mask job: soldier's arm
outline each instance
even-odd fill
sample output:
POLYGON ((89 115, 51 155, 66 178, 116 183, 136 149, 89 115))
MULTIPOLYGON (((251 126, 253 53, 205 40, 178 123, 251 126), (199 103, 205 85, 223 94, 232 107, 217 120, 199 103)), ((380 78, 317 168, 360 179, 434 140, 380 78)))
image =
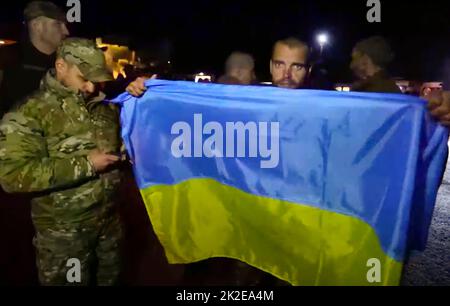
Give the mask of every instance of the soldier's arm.
POLYGON ((19 112, 6 114, 0 125, 0 183, 6 192, 38 192, 67 187, 74 185, 95 176, 95 172, 92 165, 85 156, 81 156, 68 158, 59 158, 49 157, 45 138, 43 136, 43 131, 39 124, 38 120, 25 116, 19 112))

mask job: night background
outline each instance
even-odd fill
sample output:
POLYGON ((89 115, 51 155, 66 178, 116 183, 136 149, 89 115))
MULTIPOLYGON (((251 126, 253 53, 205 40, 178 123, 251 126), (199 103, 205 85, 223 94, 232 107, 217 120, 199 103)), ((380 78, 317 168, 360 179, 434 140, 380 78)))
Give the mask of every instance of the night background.
MULTIPOLYGON (((314 44, 314 35, 321 31, 326 31, 332 40, 323 53, 334 81, 351 81, 351 76, 348 67, 352 46, 358 40, 374 34, 381 34, 391 42, 397 57, 391 68, 393 76, 417 80, 433 80, 441 78, 443 57, 450 53, 450 4, 443 1, 381 1, 381 23, 369 23, 366 19, 367 10, 366 0, 342 1, 291 1, 281 0, 271 2, 234 0, 220 1, 201 0, 193 1, 129 1, 81 0, 81 23, 70 23, 71 35, 89 37, 117 36, 133 49, 151 49, 155 56, 170 59, 175 73, 192 73, 204 70, 218 74, 222 72, 224 60, 234 50, 248 51, 255 56, 257 76, 262 80, 269 80, 268 62, 274 41, 289 36, 294 36, 314 44)), ((2 38, 18 38, 20 34, 20 23, 23 8, 28 1, 2 1, 0 34, 2 38)), ((53 1, 65 8, 67 0, 53 1)))
MULTIPOLYGON (((381 23, 369 23, 366 18, 369 8, 366 0, 309 0, 248 1, 242 0, 198 0, 194 1, 146 0, 109 1, 105 0, 81 0, 81 23, 68 24, 71 36, 95 38, 102 37, 105 43, 127 45, 140 56, 143 50, 164 62, 171 61, 173 74, 193 74, 201 71, 221 75, 226 58, 232 51, 242 51, 250 53, 255 57, 257 78, 261 81, 270 81, 269 62, 273 45, 276 40, 292 36, 302 39, 318 50, 315 36, 320 32, 328 33, 330 40, 323 53, 323 58, 334 83, 347 83, 352 81, 349 65, 352 47, 358 40, 374 35, 382 35, 388 39, 397 55, 390 69, 392 76, 415 81, 442 81, 444 73, 443 66, 445 58, 450 59, 450 1, 431 0, 413 1, 381 0, 381 23)), ((130 169, 128 168, 118 201, 125 226, 124 255, 127 259, 124 269, 124 284, 129 285, 190 285, 194 284, 229 285, 234 279, 226 265, 191 275, 181 282, 185 276, 182 265, 168 265, 163 249, 154 233, 130 169)), ((4 211, 14 206, 7 214, 0 213, 0 225, 5 225, 6 230, 0 230, 0 242, 13 247, 0 247, 0 264, 0 285, 34 285, 38 283, 34 254, 35 250, 30 242, 33 232, 28 205, 3 206, 4 211), (9 220, 21 220, 26 226, 19 222, 15 224, 9 220)), ((429 236, 428 248, 421 256, 409 262, 402 285, 448 285, 450 281, 448 231, 450 219, 450 171, 446 171, 438 199, 429 236)), ((23 34, 23 10, 28 0, 5 0, 0 3, 0 39, 19 40, 23 34)), ((67 0, 52 0, 67 11, 67 0)), ((7 59, 0 54, 0 66, 7 59)))

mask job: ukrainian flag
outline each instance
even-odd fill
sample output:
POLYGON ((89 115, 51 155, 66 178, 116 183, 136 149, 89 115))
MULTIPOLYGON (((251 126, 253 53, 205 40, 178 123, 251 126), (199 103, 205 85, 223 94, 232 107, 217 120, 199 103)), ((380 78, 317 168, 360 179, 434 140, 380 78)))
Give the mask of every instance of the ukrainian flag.
POLYGON ((148 91, 139 99, 123 94, 115 100, 122 105, 122 136, 134 165, 134 173, 154 229, 161 242, 170 263, 190 263, 213 257, 226 257, 238 259, 296 285, 399 285, 403 264, 411 250, 424 248, 447 152, 448 131, 430 120, 423 100, 411 96, 392 94, 354 93, 304 90, 291 90, 269 87, 205 84, 152 80, 147 83, 148 91), (244 136, 227 132, 227 124, 237 126, 246 127, 244 136))

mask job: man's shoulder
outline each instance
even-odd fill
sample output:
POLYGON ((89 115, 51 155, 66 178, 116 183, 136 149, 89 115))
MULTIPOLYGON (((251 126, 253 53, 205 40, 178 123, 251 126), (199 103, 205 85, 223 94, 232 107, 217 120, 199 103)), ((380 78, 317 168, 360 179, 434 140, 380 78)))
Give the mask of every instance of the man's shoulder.
POLYGON ((12 112, 19 112, 27 116, 36 117, 36 120, 42 118, 46 113, 50 112, 53 107, 57 105, 58 97, 53 93, 47 90, 39 89, 29 95, 20 102, 15 105, 12 112))
POLYGON ((0 131, 3 133, 11 133, 28 134, 33 133, 33 130, 40 129, 41 123, 40 121, 43 116, 43 112, 41 110, 38 106, 38 102, 34 97, 30 97, 21 104, 16 103, 9 112, 6 113, 2 118, 0 122, 0 131))
POLYGON ((394 79, 390 78, 391 77, 386 77, 373 84, 374 89, 378 92, 391 93, 401 93, 401 91, 400 89, 397 85, 394 79))

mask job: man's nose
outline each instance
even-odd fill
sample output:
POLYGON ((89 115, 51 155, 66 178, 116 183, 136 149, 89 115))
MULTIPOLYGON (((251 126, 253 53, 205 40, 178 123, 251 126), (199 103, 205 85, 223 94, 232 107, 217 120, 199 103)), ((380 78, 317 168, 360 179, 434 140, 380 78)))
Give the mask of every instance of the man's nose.
POLYGON ((70 34, 66 24, 63 24, 62 27, 62 34, 65 36, 69 36, 70 34))
POLYGON ((284 68, 283 74, 284 78, 291 78, 291 74, 292 70, 289 66, 289 68, 284 68))
POLYGON ((95 90, 95 85, 91 82, 89 82, 85 84, 84 91, 88 93, 93 93, 95 90))

